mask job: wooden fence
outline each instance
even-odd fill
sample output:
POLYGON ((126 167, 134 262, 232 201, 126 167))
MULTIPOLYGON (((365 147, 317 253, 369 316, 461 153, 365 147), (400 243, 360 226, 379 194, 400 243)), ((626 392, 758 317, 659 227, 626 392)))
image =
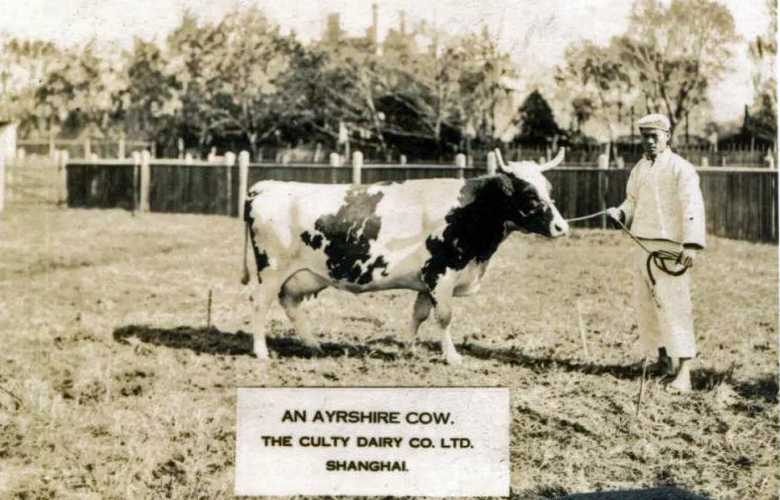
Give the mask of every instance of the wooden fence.
MULTIPOLYGON (((247 155, 242 155, 237 163, 234 156, 228 156, 222 163, 151 159, 147 153, 133 163, 111 160, 89 162, 78 160, 70 161, 66 167, 67 202, 69 207, 118 207, 130 210, 161 212, 222 214, 233 216, 241 216, 246 187, 258 181, 268 179, 329 184, 335 183, 395 181, 425 178, 471 178, 485 173, 485 168, 441 165, 409 165, 361 164, 341 167, 318 164, 295 164, 249 163, 247 155)), ((699 173, 706 206, 708 232, 715 235, 758 242, 778 242, 778 221, 777 206, 778 182, 776 170, 749 169, 700 168, 699 173)), ((594 213, 623 202, 629 169, 562 168, 549 170, 546 175, 553 185, 552 195, 563 217, 568 218, 594 213)), ((604 217, 574 223, 574 227, 609 227, 604 217)))
MULTIPOLYGON (((772 167, 777 165, 777 155, 774 149, 766 146, 760 147, 753 147, 730 145, 724 148, 718 149, 710 146, 678 144, 674 146, 673 150, 696 166, 729 167, 772 167)), ((566 163, 573 166, 597 166, 599 162, 599 157, 604 151, 604 146, 577 146, 566 149, 566 163)), ((538 146, 530 146, 512 145, 504 148, 504 157, 513 160, 531 160, 536 161, 543 157, 549 158, 555 154, 555 150, 538 146)), ((643 152, 641 144, 617 144, 617 155, 612 151, 609 159, 610 167, 620 163, 629 168, 642 158, 643 152)), ((480 164, 484 162, 487 151, 473 150, 474 163, 480 164)))
POLYGON ((99 158, 110 158, 121 159, 128 158, 134 151, 151 150, 154 157, 155 143, 145 141, 133 141, 121 139, 91 139, 87 138, 78 140, 56 139, 21 139, 16 141, 17 151, 15 160, 22 161, 28 156, 48 157, 53 158, 62 151, 67 151, 69 158, 80 158, 89 160, 95 156, 99 158))

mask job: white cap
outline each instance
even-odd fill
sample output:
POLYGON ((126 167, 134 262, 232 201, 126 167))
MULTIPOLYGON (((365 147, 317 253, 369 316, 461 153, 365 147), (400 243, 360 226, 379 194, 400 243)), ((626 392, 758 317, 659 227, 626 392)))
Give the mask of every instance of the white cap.
POLYGON ((666 132, 670 132, 670 122, 668 118, 664 115, 660 114, 650 114, 645 116, 638 120, 637 124, 638 128, 643 129, 657 129, 662 130, 666 132))

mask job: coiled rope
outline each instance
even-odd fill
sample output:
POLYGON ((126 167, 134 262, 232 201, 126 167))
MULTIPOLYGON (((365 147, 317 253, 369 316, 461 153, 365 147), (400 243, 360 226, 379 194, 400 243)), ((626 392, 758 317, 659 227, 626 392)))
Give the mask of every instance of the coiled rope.
MULTIPOLYGON (((682 276, 687 270, 689 266, 684 266, 680 269, 673 269, 675 265, 680 264, 680 253, 664 250, 658 250, 652 251, 647 248, 638 237, 631 232, 620 220, 609 218, 618 224, 620 228, 632 238, 648 255, 646 266, 649 277, 653 287, 656 283, 652 268, 651 262, 657 268, 669 275, 674 276, 682 276)), ((584 216, 566 219, 567 222, 574 222, 594 218, 602 215, 606 215, 608 211, 604 210, 596 213, 584 216)))

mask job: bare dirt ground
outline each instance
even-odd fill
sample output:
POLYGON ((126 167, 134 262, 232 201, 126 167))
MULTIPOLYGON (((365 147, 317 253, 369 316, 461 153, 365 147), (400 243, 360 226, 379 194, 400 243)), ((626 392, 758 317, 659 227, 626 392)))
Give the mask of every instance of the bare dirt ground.
POLYGON ((291 334, 290 326, 278 305, 271 311, 269 345, 273 359, 264 365, 250 355, 248 290, 239 284, 243 242, 241 221, 218 216, 130 213, 118 210, 74 210, 55 205, 57 173, 39 168, 16 176, 14 196, 0 218, 0 498, 231 498, 234 478, 236 386, 412 386, 509 386, 512 406, 512 490, 514 498, 553 498, 567 493, 671 485, 718 499, 777 499, 780 480, 778 440, 778 247, 714 238, 692 273, 699 354, 693 374, 695 390, 691 396, 668 395, 655 377, 646 384, 641 414, 634 419, 641 369, 632 304, 632 242, 616 231, 577 230, 567 239, 551 241, 515 234, 499 249, 479 295, 456 301, 455 338, 465 365, 450 367, 441 362, 435 325, 423 324, 418 359, 406 357, 407 327, 415 294, 401 291, 357 296, 330 290, 305 305, 325 354, 306 350, 291 334), (207 291, 213 291, 212 328, 206 326, 207 291), (585 346, 580 339, 578 301, 587 332, 585 346))

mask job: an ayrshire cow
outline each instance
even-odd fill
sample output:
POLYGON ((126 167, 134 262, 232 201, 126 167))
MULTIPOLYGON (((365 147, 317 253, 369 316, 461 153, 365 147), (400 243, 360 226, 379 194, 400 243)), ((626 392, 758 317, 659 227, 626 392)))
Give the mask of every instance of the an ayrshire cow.
MULTIPOLYGON (((251 187, 245 209, 246 229, 253 246, 257 270, 257 290, 253 295, 255 311, 253 318, 254 352, 258 358, 266 359, 268 354, 264 332, 267 311, 277 296, 303 343, 316 346, 310 327, 299 308, 302 300, 328 287, 359 293, 378 290, 409 289, 418 291, 411 322, 411 343, 413 352, 417 331, 432 309, 442 333, 441 341, 444 359, 452 365, 461 362, 451 337, 452 297, 468 295, 477 291, 490 259, 510 232, 517 230, 555 237, 567 234, 568 226, 554 205, 549 193, 550 187, 541 172, 560 163, 564 155, 562 150, 555 159, 541 166, 531 162, 512 162, 505 164, 498 153, 500 173, 473 179, 431 179, 361 185, 324 185, 262 180, 251 187)), ((244 253, 245 282, 249 279, 244 253)))

